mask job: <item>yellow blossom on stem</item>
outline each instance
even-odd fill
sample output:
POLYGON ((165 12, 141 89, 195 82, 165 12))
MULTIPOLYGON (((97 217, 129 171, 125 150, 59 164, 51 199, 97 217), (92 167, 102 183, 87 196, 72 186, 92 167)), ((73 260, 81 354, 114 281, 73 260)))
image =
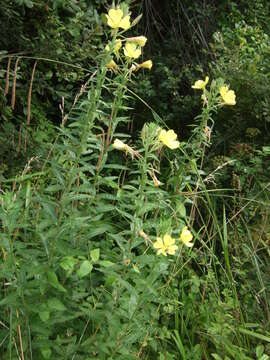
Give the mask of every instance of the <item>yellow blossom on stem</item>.
POLYGON ((112 145, 113 148, 118 150, 125 151, 125 153, 131 155, 132 159, 135 157, 138 158, 140 157, 139 153, 135 150, 120 140, 119 139, 115 139, 113 144, 112 145))
POLYGON ((139 70, 141 68, 143 68, 151 70, 152 66, 152 61, 150 60, 148 60, 146 61, 141 64, 136 64, 138 63, 132 64, 132 66, 130 68, 130 72, 135 72, 139 70))
POLYGON ((143 47, 144 47, 147 41, 147 38, 144 36, 139 36, 135 37, 127 38, 126 41, 129 42, 135 43, 135 44, 140 46, 143 47))
POLYGON ((139 47, 134 43, 127 43, 124 48, 124 53, 127 58, 132 58, 137 59, 141 54, 141 48, 139 47))
POLYGON ((197 80, 192 87, 194 89, 200 90, 204 90, 209 80, 209 78, 210 77, 206 76, 205 80, 197 80))
POLYGON ((232 106, 236 104, 236 96, 234 91, 233 90, 229 90, 229 87, 225 85, 225 86, 220 87, 219 91, 221 96, 223 100, 226 105, 232 105, 232 106))
POLYGON ((167 254, 172 255, 174 255, 179 246, 175 245, 175 241, 170 235, 166 234, 165 234, 163 238, 157 237, 157 239, 153 246, 157 251, 157 255, 161 255, 167 256, 167 254))
POLYGON ((185 226, 182 231, 180 236, 180 240, 188 247, 192 247, 194 244, 190 241, 192 241, 193 237, 192 233, 188 230, 187 226, 185 226))
POLYGON ((130 16, 124 16, 123 11, 119 8, 117 9, 110 9, 107 15, 106 14, 107 22, 108 26, 109 26, 114 29, 119 28, 126 30, 130 28, 130 16))
POLYGON ((163 129, 162 129, 159 134, 159 140, 165 145, 171 149, 175 149, 179 147, 180 144, 179 141, 175 140, 177 139, 177 135, 173 130, 169 130, 167 131, 163 129))
POLYGON ((111 61, 107 64, 106 65, 107 69, 113 70, 113 71, 117 70, 118 66, 117 65, 112 58, 111 61))
POLYGON ((113 148, 114 148, 118 150, 126 150, 127 145, 125 143, 118 139, 115 139, 113 145, 112 144, 113 148))
POLYGON ((152 66, 152 61, 150 60, 148 60, 142 63, 137 65, 139 68, 145 68, 151 70, 152 66))

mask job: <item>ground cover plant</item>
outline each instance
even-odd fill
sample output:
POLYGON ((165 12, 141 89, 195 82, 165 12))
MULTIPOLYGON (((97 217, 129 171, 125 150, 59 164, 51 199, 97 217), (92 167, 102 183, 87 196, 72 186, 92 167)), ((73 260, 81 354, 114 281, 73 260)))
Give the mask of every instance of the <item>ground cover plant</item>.
MULTIPOLYGON (((84 359, 199 359, 267 360, 270 356, 269 251, 269 182, 267 176, 270 150, 265 143, 260 147, 254 142, 259 131, 250 126, 246 130, 247 144, 233 145, 228 156, 210 153, 216 145, 220 124, 215 124, 219 118, 227 119, 241 101, 241 97, 225 76, 227 72, 214 70, 189 83, 190 96, 198 111, 188 135, 184 138, 171 124, 172 119, 164 118, 135 90, 155 65, 154 59, 142 57, 150 43, 146 36, 135 33, 142 15, 135 16, 126 3, 108 5, 103 14, 91 13, 99 27, 90 69, 81 74, 78 87, 70 86, 73 97, 65 108, 65 96, 61 100, 59 121, 48 121, 45 110, 34 126, 28 122, 29 112, 25 111, 26 123, 20 124, 20 108, 3 106, 2 160, 0 199, 1 204, 0 265, 1 290, 0 305, 0 353, 2 359, 84 359), (133 131, 135 99, 145 108, 140 116, 139 126, 133 131), (11 134, 12 144, 3 144, 7 134, 11 134), (13 169, 9 151, 16 155, 13 169)), ((31 8, 34 2, 23 0, 22 5, 31 8)), ((6 67, 2 77, 6 83, 8 71, 6 67)), ((4 93, 3 102, 9 101, 8 93, 4 93)), ((225 56, 222 63, 227 69, 225 56)), ((9 61, 6 52, 3 58, 9 61)))

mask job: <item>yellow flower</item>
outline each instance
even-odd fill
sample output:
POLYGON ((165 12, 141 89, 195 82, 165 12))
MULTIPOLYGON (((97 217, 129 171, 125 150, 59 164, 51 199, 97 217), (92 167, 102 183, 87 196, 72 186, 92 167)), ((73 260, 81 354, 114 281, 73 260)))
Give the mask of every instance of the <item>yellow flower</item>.
POLYGON ((127 43, 124 48, 124 53, 126 57, 131 58, 137 59, 141 54, 141 49, 134 43, 127 43))
POLYGON ((136 64, 138 63, 132 64, 132 65, 129 70, 131 71, 129 72, 135 72, 139 70, 141 68, 145 68, 151 70, 152 66, 152 61, 150 60, 148 60, 146 61, 141 64, 136 64))
POLYGON ((139 158, 140 156, 138 152, 120 140, 119 139, 115 139, 113 144, 112 145, 113 148, 119 150, 125 151, 125 153, 130 155, 132 158, 133 159, 134 157, 139 158))
MULTIPOLYGON (((116 54, 119 51, 122 46, 122 41, 120 39, 116 39, 114 44, 114 48, 113 50, 116 54)), ((110 51, 110 47, 108 43, 105 48, 105 50, 109 52, 110 51)))
POLYGON ((125 39, 128 41, 126 42, 132 42, 139 46, 144 47, 147 41, 147 38, 144 36, 136 36, 138 37, 133 37, 125 39))
POLYGON ((170 235, 166 234, 165 234, 163 238, 157 237, 157 241, 153 244, 153 246, 157 251, 157 255, 163 254, 161 255, 167 256, 167 254, 172 255, 174 255, 179 246, 175 245, 175 241, 170 235))
POLYGON ((226 105, 235 105, 236 103, 236 96, 234 91, 233 90, 229 90, 229 87, 227 86, 221 86, 219 90, 221 96, 223 100, 226 105))
POLYGON ((126 150, 127 146, 125 143, 118 139, 115 139, 113 145, 112 143, 113 148, 117 149, 118 150, 126 150))
POLYGON ((167 130, 162 129, 159 134, 159 140, 165 145, 171 149, 175 149, 178 148, 180 144, 179 141, 175 140, 177 139, 177 134, 172 130, 165 131, 167 130))
POLYGON ((209 80, 209 78, 207 75, 204 81, 202 80, 197 80, 192 87, 193 89, 204 90, 209 80))
POLYGON ((106 15, 107 21, 108 26, 109 26, 114 29, 117 28, 121 28, 125 30, 129 29, 130 27, 130 16, 123 16, 123 12, 122 10, 118 8, 119 9, 110 9, 108 13, 108 15, 106 15))
POLYGON ((193 236, 191 232, 190 232, 186 226, 185 226, 182 231, 180 236, 180 240, 188 247, 191 247, 195 244, 191 243, 191 242, 193 238, 193 236))
POLYGON ((117 65, 114 61, 113 59, 106 65, 107 69, 113 70, 113 71, 117 70, 118 66, 117 65))
POLYGON ((148 60, 142 63, 143 64, 138 64, 138 67, 141 68, 145 68, 151 70, 152 66, 152 61, 150 60, 148 60))

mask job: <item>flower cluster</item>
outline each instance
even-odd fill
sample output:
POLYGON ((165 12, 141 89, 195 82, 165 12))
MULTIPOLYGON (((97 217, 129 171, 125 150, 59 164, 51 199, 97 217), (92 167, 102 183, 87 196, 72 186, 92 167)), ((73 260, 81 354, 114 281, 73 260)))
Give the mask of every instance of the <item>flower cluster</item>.
MULTIPOLYGON (((121 56, 119 52, 123 45, 123 54, 125 58, 127 63, 129 63, 139 58, 142 53, 142 49, 145 45, 148 39, 144 36, 138 36, 136 37, 132 37, 121 39, 117 38, 105 46, 105 50, 110 52, 115 55, 118 60, 121 56), (125 42, 124 47, 123 42, 125 42)), ((128 30, 132 26, 130 22, 130 15, 124 14, 123 10, 119 7, 108 10, 110 11, 106 15, 107 25, 113 29, 116 35, 119 29, 128 30)), ((152 60, 148 60, 140 64, 133 63, 130 68, 130 72, 136 71, 141 68, 150 69, 152 68, 152 60)), ((118 69, 118 66, 112 57, 111 59, 106 65, 108 69, 115 71, 118 69)))
MULTIPOLYGON (((167 254, 171 255, 175 255, 176 251, 178 250, 178 246, 174 243, 176 242, 169 234, 165 234, 162 238, 158 236, 156 242, 154 242, 153 246, 157 251, 157 255, 162 255, 167 256, 167 254)), ((194 244, 191 242, 193 238, 193 236, 186 226, 182 229, 179 239, 182 243, 188 247, 192 247, 194 244)))
MULTIPOLYGON (((236 96, 234 91, 228 89, 230 88, 226 85, 224 85, 219 88, 219 93, 221 97, 222 101, 222 105, 236 105, 236 96)), ((194 89, 203 91, 202 98, 204 102, 204 104, 207 104, 206 87, 209 81, 209 77, 207 76, 206 75, 205 80, 197 80, 192 87, 194 89)))

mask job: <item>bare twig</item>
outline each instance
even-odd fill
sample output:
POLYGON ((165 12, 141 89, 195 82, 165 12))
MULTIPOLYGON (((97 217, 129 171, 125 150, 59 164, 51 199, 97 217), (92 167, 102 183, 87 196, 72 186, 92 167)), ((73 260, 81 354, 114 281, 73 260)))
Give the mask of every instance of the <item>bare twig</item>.
POLYGON ((12 94, 11 105, 13 111, 15 107, 16 91, 16 86, 17 70, 20 59, 20 57, 18 57, 15 63, 14 72, 13 82, 12 89, 12 94))
POLYGON ((9 77, 10 71, 11 59, 13 58, 9 57, 8 60, 6 75, 6 81, 4 93, 5 97, 8 93, 9 89, 9 77))
POLYGON ((32 89, 34 77, 35 72, 37 64, 37 60, 36 60, 33 67, 31 78, 29 89, 28 95, 28 99, 27 116, 27 125, 30 125, 31 113, 31 105, 32 89))

